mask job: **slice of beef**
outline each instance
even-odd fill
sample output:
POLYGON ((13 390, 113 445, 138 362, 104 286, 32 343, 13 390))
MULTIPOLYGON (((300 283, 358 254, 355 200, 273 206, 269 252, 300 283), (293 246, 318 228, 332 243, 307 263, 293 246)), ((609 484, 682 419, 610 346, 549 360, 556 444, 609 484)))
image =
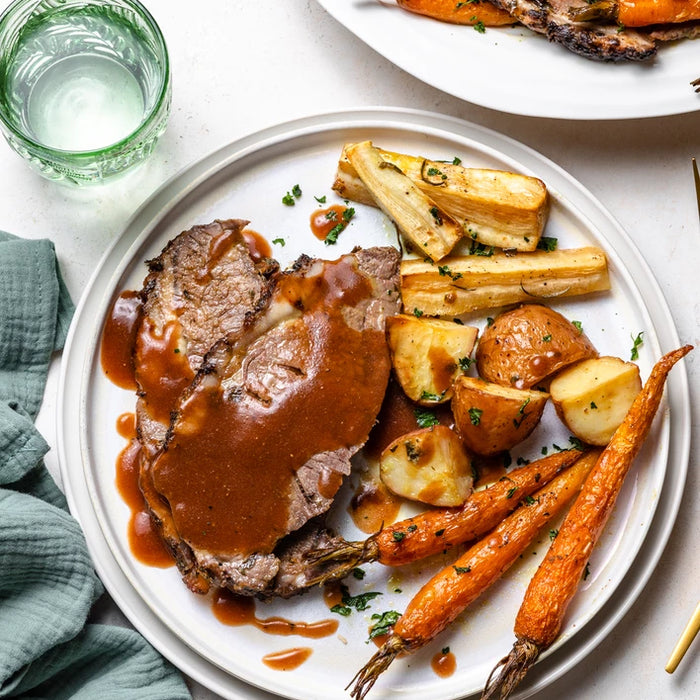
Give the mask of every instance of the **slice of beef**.
POLYGON ((170 513, 177 540, 170 542, 185 582, 200 593, 207 582, 250 596, 292 595, 307 586, 301 565, 303 550, 318 548, 318 538, 325 536, 319 519, 329 508, 345 475, 350 472, 352 457, 365 442, 379 410, 391 370, 384 330, 385 317, 399 312, 398 273, 399 253, 391 247, 355 251, 333 262, 301 258, 290 271, 276 274, 269 304, 245 320, 244 327, 216 343, 205 358, 190 388, 182 395, 164 445, 151 468, 153 486, 170 513))
MULTIPOLYGON (((136 409, 137 435, 140 445, 140 485, 153 519, 166 542, 177 543, 170 510, 152 485, 150 466, 162 445, 180 394, 191 383, 208 349, 222 336, 241 331, 246 317, 265 305, 269 299, 270 277, 279 267, 273 260, 253 258, 243 232, 248 222, 241 220, 217 221, 205 225, 192 227, 169 242, 159 256, 147 262, 149 271, 141 291, 142 311, 135 350, 135 363, 138 394, 136 409)), ((174 548, 175 559, 187 558, 190 552, 174 548)), ((196 578, 190 583, 194 588, 198 585, 196 578)))
POLYGON ((617 61, 628 60, 637 61, 649 59, 656 54, 656 45, 653 40, 639 32, 629 29, 622 31, 616 24, 602 24, 595 22, 583 22, 572 19, 572 13, 588 4, 584 0, 491 0, 492 4, 506 11, 514 18, 532 31, 545 35, 550 40, 561 44, 573 52, 591 59, 606 61, 617 61))

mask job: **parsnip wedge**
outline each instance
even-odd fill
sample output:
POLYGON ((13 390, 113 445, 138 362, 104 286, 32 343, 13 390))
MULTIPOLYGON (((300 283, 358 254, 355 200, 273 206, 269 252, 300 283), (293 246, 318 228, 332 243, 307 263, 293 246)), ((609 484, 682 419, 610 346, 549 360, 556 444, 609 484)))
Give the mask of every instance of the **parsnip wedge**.
POLYGON ((461 505, 472 492, 473 480, 470 456, 463 446, 458 436, 448 427, 441 425, 414 431, 404 435, 392 442, 383 452, 380 459, 380 477, 387 488, 398 495, 432 505, 445 507, 461 505))
POLYGON ((509 255, 497 252, 488 257, 476 255, 446 257, 437 266, 418 259, 403 260, 401 266, 403 308, 412 312, 414 308, 429 316, 453 316, 481 309, 493 308, 520 302, 586 294, 611 289, 605 252, 595 246, 575 249, 561 249, 509 255))
POLYGON ((441 319, 419 318, 409 315, 398 315, 386 319, 387 336, 395 375, 404 392, 410 399, 424 405, 431 405, 448 401, 452 395, 452 382, 462 372, 460 365, 466 363, 472 351, 478 335, 478 328, 441 319))
POLYGON ((597 446, 606 446, 615 431, 620 425, 637 395, 641 391, 642 385, 638 366, 631 362, 626 362, 616 357, 603 356, 582 361, 563 370, 550 383, 550 394, 558 415, 575 436, 589 444, 597 446))
POLYGON ((435 261, 445 257, 462 237, 463 231, 461 224, 433 200, 419 189, 398 167, 382 158, 379 150, 369 140, 349 146, 346 150, 347 158, 371 195, 374 204, 380 207, 396 224, 401 234, 409 240, 421 254, 426 255, 435 261))
MULTIPOLYGON (((549 197, 545 184, 538 178, 494 169, 468 168, 458 164, 441 162, 404 154, 378 149, 381 159, 399 168, 417 187, 463 225, 464 236, 484 245, 527 251, 535 251, 549 214, 549 197)), ((374 196, 368 190, 347 155, 350 145, 346 145, 340 157, 333 189, 346 199, 375 206, 374 196)))

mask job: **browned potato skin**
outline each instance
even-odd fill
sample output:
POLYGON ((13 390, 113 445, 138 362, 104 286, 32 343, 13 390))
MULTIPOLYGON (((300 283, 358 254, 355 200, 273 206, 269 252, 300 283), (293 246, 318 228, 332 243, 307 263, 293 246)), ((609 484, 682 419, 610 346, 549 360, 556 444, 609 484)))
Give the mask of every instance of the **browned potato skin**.
POLYGON ((598 353, 587 336, 557 311, 540 304, 524 304, 512 310, 500 314, 491 325, 484 330, 475 355, 480 378, 505 386, 510 386, 520 389, 528 389, 539 384, 559 370, 582 359, 597 357, 598 353))
POLYGON ((539 423, 549 396, 546 392, 517 389, 487 382, 475 377, 460 376, 453 386, 454 393, 451 404, 455 423, 455 429, 468 449, 477 454, 487 456, 508 450, 529 436, 539 423), (479 409, 481 413, 476 420, 472 420, 470 409, 479 409))

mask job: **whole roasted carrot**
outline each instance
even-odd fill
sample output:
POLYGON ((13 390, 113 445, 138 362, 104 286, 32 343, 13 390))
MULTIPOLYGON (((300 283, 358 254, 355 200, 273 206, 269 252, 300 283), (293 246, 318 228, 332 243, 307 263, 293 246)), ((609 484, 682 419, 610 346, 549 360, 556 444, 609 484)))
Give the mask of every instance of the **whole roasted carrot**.
POLYGON ((579 21, 602 20, 616 22, 625 27, 642 27, 658 24, 681 23, 700 19, 700 0, 597 0, 586 7, 573 9, 570 16, 579 21))
POLYGON ((456 0, 397 0, 397 4, 404 9, 445 22, 455 24, 473 25, 481 23, 485 26, 493 26, 513 24, 517 21, 505 11, 495 7, 487 0, 480 1, 460 2, 456 0))
POLYGON ((515 622, 516 641, 510 654, 499 662, 487 681, 482 700, 498 697, 502 700, 512 693, 543 650, 547 649, 558 637, 567 608, 577 589, 590 555, 611 512, 629 469, 647 436, 662 396, 666 378, 673 365, 691 350, 693 346, 687 345, 663 356, 655 365, 647 381, 630 408, 625 418, 603 451, 561 526, 547 554, 529 584, 515 622), (500 674, 494 679, 494 672, 502 666, 500 674))
POLYGON ((392 635, 355 677, 351 696, 359 700, 365 696, 379 676, 398 655, 412 652, 420 648, 436 637, 473 601, 498 579, 519 557, 546 523, 561 512, 581 487, 598 457, 598 452, 589 452, 580 458, 570 467, 558 475, 547 485, 527 498, 490 533, 477 542, 451 565, 440 571, 419 590, 395 625, 392 635))
POLYGON ((492 529, 525 498, 553 479, 557 473, 574 463, 582 455, 578 449, 558 452, 513 470, 489 487, 475 492, 459 508, 443 508, 430 510, 383 528, 363 542, 346 542, 339 546, 314 551, 307 556, 311 564, 318 565, 323 573, 313 580, 314 584, 342 578, 363 563, 377 561, 387 566, 398 566, 413 562, 477 538, 492 529))

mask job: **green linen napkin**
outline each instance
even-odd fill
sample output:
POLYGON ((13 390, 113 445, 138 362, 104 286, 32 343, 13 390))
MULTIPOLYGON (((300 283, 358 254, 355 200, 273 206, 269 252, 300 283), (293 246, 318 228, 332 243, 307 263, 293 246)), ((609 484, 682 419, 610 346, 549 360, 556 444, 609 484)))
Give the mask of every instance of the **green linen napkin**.
POLYGON ((68 513, 65 499, 42 462, 48 446, 32 422, 40 407, 52 352, 62 348, 74 307, 60 275, 52 243, 47 240, 27 241, 0 231, 0 697, 88 700, 185 700, 191 696, 180 674, 135 631, 117 626, 85 624, 92 606, 104 591, 94 571, 80 526, 68 513))

